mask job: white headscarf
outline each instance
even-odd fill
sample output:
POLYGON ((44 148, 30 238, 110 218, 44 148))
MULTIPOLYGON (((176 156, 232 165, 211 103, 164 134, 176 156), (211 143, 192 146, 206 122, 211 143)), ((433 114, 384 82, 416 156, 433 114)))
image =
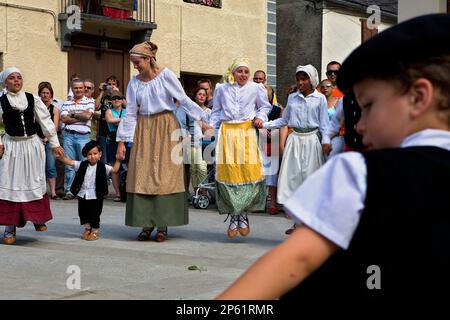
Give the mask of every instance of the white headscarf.
POLYGON ((319 82, 319 77, 318 72, 316 68, 310 64, 303 66, 300 65, 296 67, 296 74, 301 71, 306 73, 309 77, 310 78, 313 89, 314 89, 318 86, 319 82))
POLYGON ((10 74, 15 73, 15 72, 20 74, 22 75, 21 71, 16 67, 11 67, 4 70, 4 71, 0 73, 0 83, 4 88, 6 80, 10 74))

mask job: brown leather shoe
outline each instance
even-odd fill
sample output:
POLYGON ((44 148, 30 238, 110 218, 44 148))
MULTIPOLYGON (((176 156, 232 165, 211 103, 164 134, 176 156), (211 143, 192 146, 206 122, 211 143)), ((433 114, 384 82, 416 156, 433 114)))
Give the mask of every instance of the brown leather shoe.
POLYGON ((230 224, 228 229, 227 232, 228 237, 233 238, 237 236, 239 227, 238 222, 238 216, 234 215, 232 215, 230 220, 230 224))
POLYGON ((156 242, 165 242, 163 241, 167 240, 167 230, 163 231, 165 230, 157 230, 157 233, 155 239, 156 242))
POLYGON ((98 231, 93 231, 95 232, 90 232, 86 239, 88 241, 94 241, 99 239, 99 235, 98 231))
POLYGON ((91 230, 86 228, 85 228, 84 232, 82 234, 81 238, 84 240, 88 240, 89 234, 90 236, 91 230))
POLYGON ((67 194, 61 199, 66 200, 71 200, 75 199, 75 196, 71 194, 67 194))
POLYGON ((15 227, 13 231, 7 231, 5 230, 3 239, 2 240, 4 244, 10 245, 14 243, 15 243, 16 239, 16 229, 15 227))
POLYGON ((4 244, 10 245, 14 243, 15 243, 16 239, 16 237, 14 236, 10 237, 4 237, 2 240, 4 244))
POLYGON ((140 233, 137 238, 138 241, 149 241, 151 237, 151 233, 153 232, 154 228, 153 226, 151 229, 143 229, 140 233))
POLYGON ((248 217, 243 215, 239 215, 239 225, 238 229, 241 236, 247 236, 250 232, 249 222, 248 217))
POLYGON ((48 227, 44 224, 34 224, 34 226, 35 230, 39 232, 43 232, 48 230, 48 227))

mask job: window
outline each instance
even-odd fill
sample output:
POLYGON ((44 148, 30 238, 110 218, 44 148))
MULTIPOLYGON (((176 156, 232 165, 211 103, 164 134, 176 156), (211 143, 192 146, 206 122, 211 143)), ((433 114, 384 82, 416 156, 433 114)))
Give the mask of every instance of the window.
POLYGON ((198 4, 212 7, 221 8, 221 0, 183 0, 184 2, 198 4))

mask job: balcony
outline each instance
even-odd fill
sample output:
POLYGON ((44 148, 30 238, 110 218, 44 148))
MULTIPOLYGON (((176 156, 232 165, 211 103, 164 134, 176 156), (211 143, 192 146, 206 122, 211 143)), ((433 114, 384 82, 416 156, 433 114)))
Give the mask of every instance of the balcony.
POLYGON ((61 50, 68 51, 72 45, 72 36, 82 33, 92 34, 92 30, 103 30, 103 37, 106 33, 125 34, 132 44, 144 41, 149 39, 153 30, 156 29, 155 18, 155 0, 60 0, 60 7, 59 20, 61 32, 61 50))

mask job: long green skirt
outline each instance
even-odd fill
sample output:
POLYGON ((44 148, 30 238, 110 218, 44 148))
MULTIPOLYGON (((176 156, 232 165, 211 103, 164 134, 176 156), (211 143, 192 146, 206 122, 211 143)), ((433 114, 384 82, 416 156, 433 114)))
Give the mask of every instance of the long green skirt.
POLYGON ((220 214, 240 214, 246 211, 261 211, 265 210, 266 202, 266 190, 265 181, 240 185, 227 185, 216 181, 216 190, 218 210, 220 214))
POLYGON ((158 227, 173 226, 179 226, 189 224, 187 200, 185 192, 166 195, 146 195, 131 193, 127 193, 126 214, 125 223, 127 226, 138 227, 149 227, 154 226, 158 227))

